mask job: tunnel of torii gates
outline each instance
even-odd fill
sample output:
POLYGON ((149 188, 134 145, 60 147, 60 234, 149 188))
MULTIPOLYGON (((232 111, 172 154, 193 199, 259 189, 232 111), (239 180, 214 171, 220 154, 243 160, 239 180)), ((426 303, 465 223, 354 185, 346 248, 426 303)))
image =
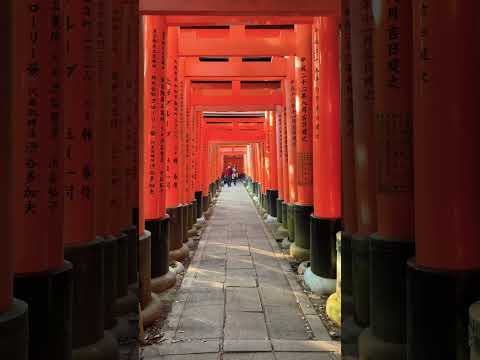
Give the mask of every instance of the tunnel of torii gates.
POLYGON ((139 3, 125 0, 69 1, 2 1, 0 13, 1 60, 0 165, 2 169, 0 197, 2 244, 0 255, 0 359, 117 359, 116 318, 138 308, 137 292, 146 324, 158 317, 158 294, 174 284, 176 276, 172 263, 188 256, 189 237, 205 224, 221 186, 220 178, 228 159, 241 159, 247 188, 281 242, 297 260, 312 260, 304 280, 315 292, 331 294, 327 308, 337 322, 341 298, 342 340, 357 336, 361 359, 468 359, 478 359, 480 279, 480 161, 478 90, 480 49, 477 45, 479 2, 475 0, 275 1, 257 0, 252 7, 245 2, 144 0, 139 3), (341 272, 336 260, 341 248, 341 272))

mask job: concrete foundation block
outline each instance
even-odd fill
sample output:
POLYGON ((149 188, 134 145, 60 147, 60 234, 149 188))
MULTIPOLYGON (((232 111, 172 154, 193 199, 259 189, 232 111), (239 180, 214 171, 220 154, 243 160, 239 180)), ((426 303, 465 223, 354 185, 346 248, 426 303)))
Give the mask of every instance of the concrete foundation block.
POLYGON ((305 283, 310 289, 313 292, 324 295, 330 295, 336 291, 336 280, 334 279, 323 278, 315 274, 311 270, 311 268, 307 268, 304 274, 304 279, 305 283))

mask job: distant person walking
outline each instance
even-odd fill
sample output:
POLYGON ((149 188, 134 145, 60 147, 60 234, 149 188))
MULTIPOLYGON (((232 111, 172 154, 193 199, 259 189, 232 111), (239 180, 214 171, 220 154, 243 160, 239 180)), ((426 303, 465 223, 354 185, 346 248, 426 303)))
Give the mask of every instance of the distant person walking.
POLYGON ((233 167, 232 170, 232 178, 234 185, 235 186, 236 186, 236 182, 238 177, 238 175, 236 167, 233 167))
POLYGON ((227 182, 228 187, 231 187, 232 177, 233 171, 230 165, 226 168, 225 173, 225 175, 227 182))

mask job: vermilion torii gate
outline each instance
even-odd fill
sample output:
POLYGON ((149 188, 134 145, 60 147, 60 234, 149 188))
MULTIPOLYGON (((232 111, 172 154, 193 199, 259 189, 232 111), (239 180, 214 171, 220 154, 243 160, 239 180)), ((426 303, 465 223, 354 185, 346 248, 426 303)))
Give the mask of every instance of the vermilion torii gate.
POLYGON ((344 308, 354 310, 343 314, 343 338, 358 344, 361 359, 455 359, 478 358, 478 305, 472 305, 469 350, 468 335, 468 307, 480 298, 479 281, 480 180, 478 103, 478 61, 479 3, 475 0, 426 1, 274 0, 241 1, 209 0, 107 0, 3 1, 0 6, 0 37, 3 50, 0 60, 0 165, 4 172, 0 194, 0 227, 4 235, 0 255, 0 359, 118 359, 119 317, 137 309, 136 292, 147 324, 160 315, 158 295, 176 281, 174 262, 189 257, 189 238, 202 226, 212 197, 218 192, 224 148, 237 144, 245 148, 245 167, 249 185, 267 213, 284 225, 291 243, 291 254, 299 260, 312 260, 304 280, 317 292, 332 293, 335 274, 335 234, 342 227, 343 292, 330 297, 329 314, 338 321, 339 294, 344 308), (265 111, 262 119, 210 119, 205 113, 265 111))

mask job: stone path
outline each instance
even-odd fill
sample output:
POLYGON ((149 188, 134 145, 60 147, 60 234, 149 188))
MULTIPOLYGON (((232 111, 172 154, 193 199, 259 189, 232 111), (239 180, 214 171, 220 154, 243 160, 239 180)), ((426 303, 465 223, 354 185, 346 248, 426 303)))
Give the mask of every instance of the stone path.
POLYGON ((238 183, 236 187, 223 188, 198 248, 185 276, 177 297, 163 329, 165 341, 159 345, 152 345, 143 349, 142 355, 145 360, 323 360, 340 359, 338 342, 331 340, 308 298, 299 286, 291 269, 264 225, 244 187, 238 183))

